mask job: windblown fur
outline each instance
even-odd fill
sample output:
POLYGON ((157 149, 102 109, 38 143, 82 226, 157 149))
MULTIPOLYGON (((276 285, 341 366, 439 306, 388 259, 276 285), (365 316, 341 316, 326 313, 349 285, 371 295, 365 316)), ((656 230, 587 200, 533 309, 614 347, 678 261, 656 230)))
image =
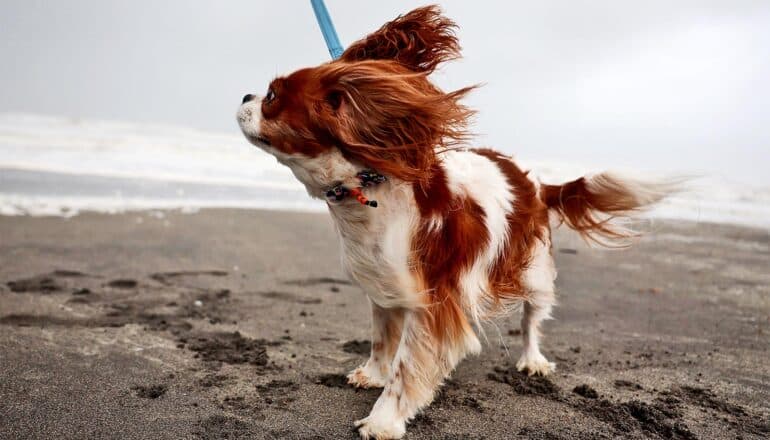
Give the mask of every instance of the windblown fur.
POLYGON ((549 208, 554 210, 567 225, 578 232, 586 239, 611 247, 615 245, 622 246, 625 239, 635 234, 617 223, 618 218, 626 218, 643 210, 658 202, 677 189, 676 182, 648 182, 624 177, 613 173, 607 172, 585 177, 559 185, 542 185, 541 198, 549 208))
POLYGON ((387 182, 365 189, 368 197, 378 200, 380 206, 374 210, 350 200, 326 200, 339 235, 346 273, 365 290, 372 309, 372 347, 370 359, 347 376, 351 386, 384 389, 368 416, 354 423, 362 438, 402 438, 408 422, 433 400, 436 391, 462 359, 481 350, 478 333, 482 321, 522 305, 523 351, 516 368, 534 374, 548 375, 556 367, 540 353, 540 326, 555 302, 554 283, 556 272, 551 251, 550 211, 587 238, 600 241, 622 239, 628 235, 613 222, 617 217, 632 214, 660 200, 671 188, 665 185, 644 183, 604 173, 558 185, 538 184, 509 157, 490 149, 469 148, 468 121, 474 112, 460 102, 472 87, 446 92, 434 85, 428 77, 442 62, 458 57, 460 50, 452 22, 431 5, 400 17, 352 45, 339 60, 274 79, 262 100, 248 94, 238 112, 238 120, 245 137, 289 167, 311 196, 322 198, 330 187, 356 184, 356 173, 369 167, 388 177, 387 182))

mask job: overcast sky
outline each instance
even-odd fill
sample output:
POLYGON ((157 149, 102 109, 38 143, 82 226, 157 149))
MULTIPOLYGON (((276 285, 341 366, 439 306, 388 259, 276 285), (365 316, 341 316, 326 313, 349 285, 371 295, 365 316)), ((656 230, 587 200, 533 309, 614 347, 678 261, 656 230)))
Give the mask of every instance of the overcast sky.
MULTIPOLYGON (((527 159, 593 164, 649 170, 701 172, 726 176, 748 183, 770 185, 770 1, 709 0, 505 1, 457 1, 441 2, 446 14, 458 22, 466 59, 446 65, 435 78, 446 90, 474 83, 485 83, 468 101, 480 111, 477 121, 478 142, 527 159)), ((254 91, 262 94, 271 77, 329 59, 308 1, 74 0, 60 1, 0 0, 0 112, 18 111, 89 118, 170 123, 210 130, 237 132, 233 114, 243 94, 254 91)), ((423 2, 326 0, 344 45, 423 2)))

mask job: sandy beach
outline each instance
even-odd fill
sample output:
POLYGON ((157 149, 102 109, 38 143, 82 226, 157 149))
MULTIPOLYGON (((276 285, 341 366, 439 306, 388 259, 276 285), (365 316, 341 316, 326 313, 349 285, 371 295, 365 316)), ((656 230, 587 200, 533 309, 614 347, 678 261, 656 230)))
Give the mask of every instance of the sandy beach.
MULTIPOLYGON (((378 395, 378 390, 356 390, 345 384, 344 374, 365 360, 370 346, 367 298, 342 274, 336 237, 328 215, 251 210, 209 209, 190 214, 173 211, 143 211, 112 215, 87 213, 72 217, 0 217, 0 439, 355 439, 352 422, 365 416, 378 395)), ((614 438, 757 439, 770 437, 770 234, 767 230, 721 225, 659 220, 636 246, 623 252, 589 249, 571 231, 559 230, 555 239, 560 304, 545 328, 544 354, 557 363, 557 372, 547 379, 523 377, 512 368, 521 348, 517 314, 487 325, 483 354, 463 361, 430 408, 409 425, 407 439, 609 439, 614 438)))

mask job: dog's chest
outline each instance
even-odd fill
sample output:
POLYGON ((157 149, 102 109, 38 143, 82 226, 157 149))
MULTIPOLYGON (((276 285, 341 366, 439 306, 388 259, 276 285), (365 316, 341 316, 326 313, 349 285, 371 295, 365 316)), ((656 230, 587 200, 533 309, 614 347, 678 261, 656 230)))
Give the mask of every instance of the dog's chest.
POLYGON ((341 206, 332 208, 332 214, 336 224, 341 242, 342 258, 343 267, 351 278, 358 283, 370 298, 377 304, 383 307, 401 307, 413 304, 418 293, 413 272, 410 264, 412 233, 415 217, 407 200, 386 191, 376 195, 381 204, 379 208, 371 208, 359 206, 341 206))

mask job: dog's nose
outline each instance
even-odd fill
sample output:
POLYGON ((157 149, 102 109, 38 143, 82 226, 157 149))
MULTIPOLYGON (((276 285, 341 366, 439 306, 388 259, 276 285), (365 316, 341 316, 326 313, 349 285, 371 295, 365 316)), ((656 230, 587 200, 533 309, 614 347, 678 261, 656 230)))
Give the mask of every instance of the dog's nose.
POLYGON ((243 97, 242 102, 242 104, 245 104, 247 102, 252 101, 255 97, 255 95, 251 94, 247 94, 243 97))

